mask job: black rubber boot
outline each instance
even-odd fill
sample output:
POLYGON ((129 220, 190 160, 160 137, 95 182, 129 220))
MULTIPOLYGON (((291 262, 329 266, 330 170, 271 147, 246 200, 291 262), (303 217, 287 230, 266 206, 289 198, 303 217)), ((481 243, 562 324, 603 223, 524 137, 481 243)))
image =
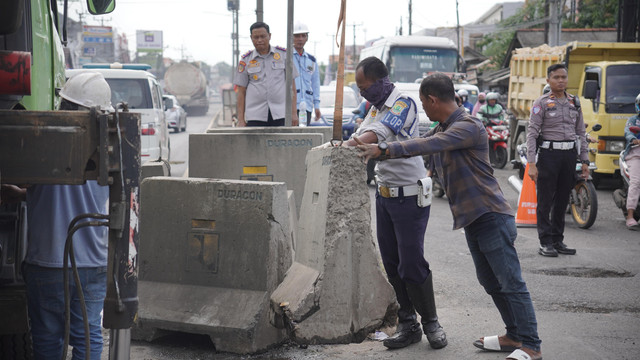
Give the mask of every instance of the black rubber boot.
POLYGON ((421 317, 421 321, 424 332, 427 336, 430 346, 435 349, 439 349, 444 347, 448 344, 446 334, 438 321, 434 296, 432 278, 432 274, 430 273, 424 283, 419 285, 411 284, 407 283, 407 292, 412 303, 421 317))
POLYGON ((409 299, 409 298, 405 284, 399 277, 389 277, 388 279, 395 291, 397 300, 400 306, 398 313, 398 325, 394 334, 383 341, 383 345, 388 348, 393 349, 403 348, 414 343, 421 341, 422 337, 422 333, 419 322, 418 324, 414 307, 409 299))

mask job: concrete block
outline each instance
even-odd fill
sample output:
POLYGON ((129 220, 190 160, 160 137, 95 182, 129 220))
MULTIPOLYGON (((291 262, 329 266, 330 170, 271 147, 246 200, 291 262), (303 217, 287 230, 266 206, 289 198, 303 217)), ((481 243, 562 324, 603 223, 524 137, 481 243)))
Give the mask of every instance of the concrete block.
POLYGON ((223 179, 274 181, 287 183, 287 188, 294 191, 296 200, 296 208, 299 213, 305 182, 305 159, 307 151, 322 143, 322 135, 318 133, 281 133, 238 132, 232 133, 191 134, 189 138, 189 176, 223 179))
POLYGON ((289 223, 291 231, 291 235, 293 254, 295 254, 295 245, 297 241, 298 223, 298 217, 296 209, 295 195, 293 190, 287 190, 288 199, 289 217, 289 223))
POLYGON ((287 334, 269 323, 269 296, 283 279, 292 262, 292 248, 287 191, 284 183, 250 181, 155 177, 143 180, 141 187, 139 270, 139 289, 140 307, 137 324, 132 333, 135 338, 152 339, 158 331, 180 331, 210 335, 218 350, 239 353, 257 352, 282 341, 287 334))
POLYGON ((233 134, 232 133, 252 134, 259 133, 280 133, 284 134, 289 133, 293 134, 308 133, 319 133, 323 135, 322 143, 330 141, 333 133, 333 128, 329 126, 320 126, 298 127, 239 127, 227 128, 229 127, 222 128, 209 126, 205 133, 233 134))
MULTIPOLYGON (((295 262, 282 283, 271 296, 271 305, 276 317, 285 315, 296 324, 293 335, 297 341, 308 343, 343 343, 363 340, 368 333, 381 325, 389 309, 395 307, 395 295, 383 272, 378 252, 371 231, 371 205, 366 180, 366 168, 355 149, 339 148, 309 150, 307 157, 307 174, 299 224, 298 240, 296 244, 295 262), (289 304, 284 309, 281 304, 289 304)), ((271 320, 275 323, 288 323, 284 320, 271 320)))
POLYGON ((170 176, 170 168, 168 163, 164 161, 147 161, 141 165, 141 180, 149 177, 156 176, 170 176))

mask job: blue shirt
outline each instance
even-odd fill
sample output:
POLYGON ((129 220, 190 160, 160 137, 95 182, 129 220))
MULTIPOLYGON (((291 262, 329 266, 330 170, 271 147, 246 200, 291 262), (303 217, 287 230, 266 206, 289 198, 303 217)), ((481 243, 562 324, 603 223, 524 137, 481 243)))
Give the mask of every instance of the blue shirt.
POLYGON ((299 75, 295 80, 297 95, 297 108, 300 109, 301 102, 304 98, 306 105, 306 110, 310 111, 315 108, 319 108, 320 100, 320 92, 319 71, 316 58, 305 51, 304 50, 301 56, 295 49, 293 63, 299 75))
MULTIPOLYGON (((88 181, 83 185, 36 185, 27 189, 28 246, 25 262, 44 267, 61 268, 68 227, 72 219, 81 214, 92 213, 107 214, 107 204, 109 195, 108 187, 98 185, 96 181, 88 181)), ((77 267, 98 267, 107 266, 108 227, 104 226, 97 227, 93 226, 77 230, 73 237, 74 253, 77 267)), ((94 219, 86 219, 81 222, 94 219)))

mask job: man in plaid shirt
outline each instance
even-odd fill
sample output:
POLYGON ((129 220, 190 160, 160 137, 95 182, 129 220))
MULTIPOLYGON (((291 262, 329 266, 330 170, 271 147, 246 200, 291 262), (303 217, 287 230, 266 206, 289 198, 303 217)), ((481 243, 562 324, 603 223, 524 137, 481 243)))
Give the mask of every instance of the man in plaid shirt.
POLYGON ((485 350, 513 352, 507 359, 517 359, 523 351, 532 359, 541 359, 540 342, 537 332, 537 323, 530 295, 521 274, 521 270, 514 242, 518 236, 512 211, 501 190, 489 162, 487 134, 482 122, 468 114, 455 103, 455 91, 451 78, 438 72, 425 78, 420 85, 420 97, 423 108, 432 121, 438 121, 439 125, 420 138, 389 143, 384 155, 376 144, 363 144, 357 145, 366 161, 371 158, 383 160, 431 154, 435 167, 447 195, 454 220, 453 229, 464 228, 466 238, 476 269, 478 280, 492 298, 506 325, 506 335, 482 338, 473 344, 485 350))

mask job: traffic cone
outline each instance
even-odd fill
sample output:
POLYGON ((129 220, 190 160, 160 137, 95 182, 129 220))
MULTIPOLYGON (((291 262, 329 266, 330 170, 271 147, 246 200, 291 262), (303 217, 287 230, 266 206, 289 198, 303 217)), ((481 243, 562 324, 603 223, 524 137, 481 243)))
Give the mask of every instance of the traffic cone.
POLYGON ((536 187, 534 181, 528 176, 529 165, 527 162, 521 190, 518 201, 518 207, 515 220, 517 226, 521 227, 536 226, 537 222, 536 210, 537 208, 537 200, 536 187))

